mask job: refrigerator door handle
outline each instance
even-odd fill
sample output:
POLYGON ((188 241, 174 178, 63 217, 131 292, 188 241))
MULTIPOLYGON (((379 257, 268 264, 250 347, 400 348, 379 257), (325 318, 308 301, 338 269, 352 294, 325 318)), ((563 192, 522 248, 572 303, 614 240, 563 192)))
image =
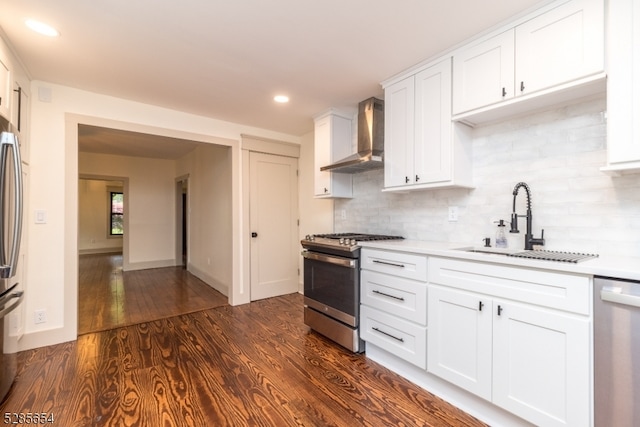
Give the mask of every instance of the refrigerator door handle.
POLYGON ((17 299, 14 303, 9 306, 4 308, 5 309, 0 310, 0 318, 4 317, 5 316, 16 308, 22 301, 24 297, 24 293, 23 291, 19 291, 11 294, 9 299, 13 299, 17 298, 17 299))
MULTIPOLYGON (((4 265, 0 266, 0 278, 8 278, 13 277, 18 263, 22 225, 23 203, 23 193, 22 172, 19 143, 16 135, 9 132, 3 132, 1 137, 0 168, 0 181, 5 181, 0 184, 0 212, 5 212, 5 192, 7 161, 7 151, 11 149, 12 154, 14 177, 13 181, 14 187, 14 193, 13 216, 14 225, 11 240, 11 245, 10 252, 8 256, 4 247, 5 238, 2 236, 0 255, 1 260, 4 265)), ((0 233, 4 233, 4 224, 0 224, 2 228, 0 233)))
POLYGON ((18 281, 11 286, 0 294, 0 308, 1 308, 5 305, 7 301, 11 299, 11 298, 10 294, 14 292, 19 285, 18 281))

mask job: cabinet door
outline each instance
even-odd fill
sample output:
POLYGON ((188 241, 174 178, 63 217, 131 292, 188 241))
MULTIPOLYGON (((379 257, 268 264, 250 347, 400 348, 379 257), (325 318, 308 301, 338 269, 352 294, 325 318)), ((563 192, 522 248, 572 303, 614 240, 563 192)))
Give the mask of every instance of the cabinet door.
POLYGON ((514 97, 514 80, 515 76, 514 67, 515 59, 514 51, 515 47, 514 37, 515 31, 512 29, 501 34, 464 49, 456 53, 453 58, 453 115, 496 103, 514 97))
POLYGON ((447 181, 452 180, 452 154, 451 91, 451 58, 419 73, 415 76, 415 120, 414 183, 419 184, 447 181))
POLYGON ((539 16, 516 27, 516 94, 524 94, 550 87, 604 71, 604 6, 602 0, 575 0, 563 4, 539 16))
POLYGON ((321 171, 320 168, 328 165, 335 161, 348 156, 351 150, 351 121, 346 118, 330 114, 315 120, 314 133, 314 188, 316 197, 352 197, 352 179, 351 175, 343 174, 337 174, 327 171, 321 171))
POLYGON ((617 0, 608 3, 608 20, 607 43, 608 54, 607 75, 607 146, 609 167, 614 171, 628 169, 640 171, 640 120, 636 119, 640 116, 640 49, 640 4, 635 0, 617 0))
POLYGON ((385 169, 385 187, 395 187, 404 186, 413 181, 413 164, 415 109, 414 99, 415 99, 414 77, 412 76, 385 88, 385 169))
POLYGON ((330 144, 331 132, 329 116, 316 121, 314 129, 314 170, 315 196, 329 195, 331 191, 331 173, 326 171, 320 171, 320 166, 330 164, 331 160, 331 149, 330 144))
POLYGON ((493 394, 493 403, 537 425, 552 426, 590 426, 590 381, 589 322, 575 317, 522 305, 494 300, 493 394))
POLYGON ((492 306, 489 298, 471 293, 462 292, 431 285, 428 290, 428 322, 427 371, 488 400, 491 399, 492 306))
POLYGON ((9 120, 11 119, 10 114, 10 99, 12 90, 11 77, 9 69, 7 64, 0 58, 0 116, 2 116, 9 120))

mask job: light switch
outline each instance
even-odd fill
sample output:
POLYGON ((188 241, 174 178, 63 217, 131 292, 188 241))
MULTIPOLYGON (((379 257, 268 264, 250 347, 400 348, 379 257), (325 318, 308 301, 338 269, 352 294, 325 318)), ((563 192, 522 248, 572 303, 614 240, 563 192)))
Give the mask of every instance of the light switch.
POLYGON ((46 211, 44 210, 36 210, 35 213, 35 223, 38 224, 46 224, 47 222, 47 218, 46 211))

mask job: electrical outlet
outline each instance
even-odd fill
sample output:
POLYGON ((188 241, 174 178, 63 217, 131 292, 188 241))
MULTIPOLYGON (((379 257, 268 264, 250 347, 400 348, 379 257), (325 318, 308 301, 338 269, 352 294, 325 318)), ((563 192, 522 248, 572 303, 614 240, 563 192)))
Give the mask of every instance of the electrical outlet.
POLYGON ((35 310, 34 315, 34 323, 38 324, 41 323, 45 323, 47 320, 47 315, 46 310, 42 309, 40 310, 35 310))
POLYGON ((458 221, 458 207, 456 206, 450 206, 448 210, 448 220, 449 222, 453 222, 458 221))
POLYGON ((340 211, 340 215, 342 220, 346 220, 347 218, 347 214, 345 209, 343 209, 340 211))

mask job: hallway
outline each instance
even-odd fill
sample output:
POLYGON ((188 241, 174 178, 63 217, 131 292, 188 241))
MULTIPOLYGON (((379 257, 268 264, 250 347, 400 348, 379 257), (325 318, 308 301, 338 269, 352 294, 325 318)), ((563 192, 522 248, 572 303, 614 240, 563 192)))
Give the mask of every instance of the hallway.
POLYGON ((199 311, 229 304, 227 297, 216 291, 181 267, 172 267, 122 272, 122 254, 93 254, 79 256, 79 302, 78 335, 107 330, 199 311))

